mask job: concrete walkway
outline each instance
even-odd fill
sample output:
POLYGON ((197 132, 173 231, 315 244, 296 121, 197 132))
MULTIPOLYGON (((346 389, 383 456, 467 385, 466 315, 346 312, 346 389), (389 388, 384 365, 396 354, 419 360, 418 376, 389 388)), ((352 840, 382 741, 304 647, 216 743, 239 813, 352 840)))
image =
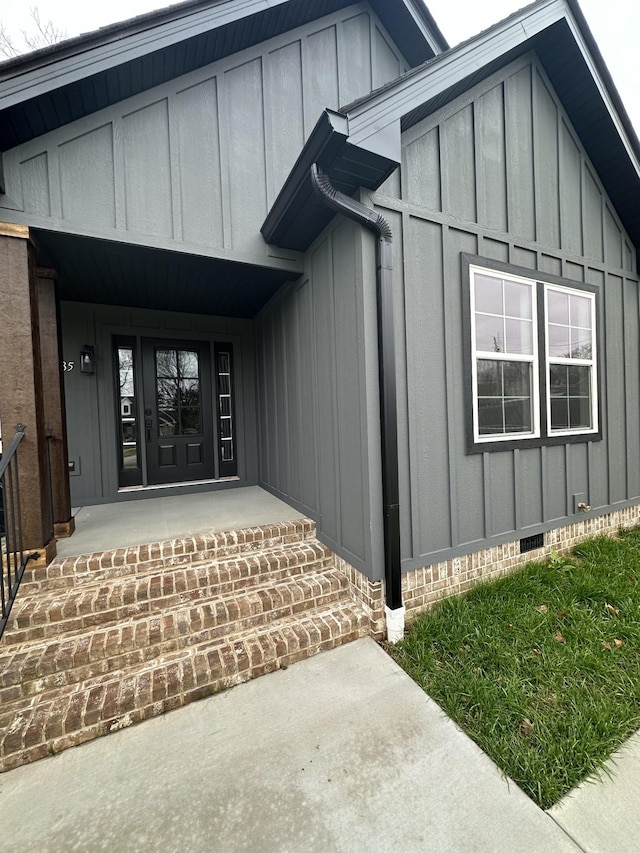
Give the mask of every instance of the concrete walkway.
POLYGON ((470 851, 517 853, 615 849, 616 853, 639 849, 637 827, 638 765, 625 782, 634 790, 631 814, 604 794, 606 786, 591 786, 581 807, 582 791, 550 815, 537 808, 439 709, 371 639, 363 639, 145 723, 0 776, 0 836, 3 853, 90 851, 226 851, 355 852, 470 851), (608 836, 606 826, 608 820, 634 825, 636 832, 608 836), (585 815, 594 815, 592 831, 585 822, 585 815))
POLYGON ((607 763, 605 772, 589 780, 571 792, 549 811, 550 815, 581 848, 589 853, 637 853, 640 849, 640 732, 637 732, 607 763))

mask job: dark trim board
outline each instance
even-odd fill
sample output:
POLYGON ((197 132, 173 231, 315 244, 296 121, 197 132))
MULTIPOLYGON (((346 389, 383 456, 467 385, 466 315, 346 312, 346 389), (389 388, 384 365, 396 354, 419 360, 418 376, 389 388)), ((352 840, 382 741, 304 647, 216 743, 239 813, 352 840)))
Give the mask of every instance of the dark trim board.
MULTIPOLYGON (((5 150, 84 116, 263 41, 345 8, 359 5, 351 0, 220 0, 191 0, 120 22, 0 64, 0 150, 5 150)), ((370 4, 412 67, 449 48, 447 43, 426 6, 419 0, 371 0, 370 4)))
MULTIPOLYGON (((470 303, 470 266, 477 266, 543 283, 555 284, 564 287, 596 294, 596 331, 598 376, 604 377, 603 336, 603 325, 602 321, 603 307, 601 288, 544 272, 465 253, 460 256, 463 286, 463 340, 464 348, 463 359, 465 378, 465 414, 466 454, 478 454, 489 452, 507 452, 519 449, 601 441, 603 437, 602 421, 603 411, 602 378, 598 382, 597 399, 599 416, 597 432, 557 436, 546 434, 546 425, 541 421, 542 436, 534 438, 517 438, 493 442, 475 442, 473 428, 473 399, 471 383, 472 365, 472 353, 470 303)), ((546 378, 544 364, 539 361, 539 400, 546 399, 546 378)), ((538 323, 539 352, 544 352, 544 324, 538 323)))
POLYGON ((457 557, 462 557, 508 543, 518 541, 523 538, 547 533, 572 524, 578 521, 582 521, 616 512, 632 507, 638 507, 638 520, 640 524, 640 496, 632 499, 617 503, 588 512, 556 519, 546 522, 508 531, 488 538, 469 541, 456 546, 425 553, 415 557, 404 559, 402 565, 403 573, 411 572, 424 567, 446 562, 457 557))

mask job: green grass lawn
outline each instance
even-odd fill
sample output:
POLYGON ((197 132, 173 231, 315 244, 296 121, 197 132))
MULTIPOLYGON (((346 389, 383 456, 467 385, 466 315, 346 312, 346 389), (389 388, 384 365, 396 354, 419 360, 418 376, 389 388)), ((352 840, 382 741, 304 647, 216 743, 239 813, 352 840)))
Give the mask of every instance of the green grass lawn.
POLYGON ((412 623, 405 639, 389 650, 397 662, 524 791, 546 809, 603 763, 604 759, 640 726, 640 528, 614 538, 598 537, 580 545, 572 558, 553 558, 543 563, 530 563, 513 575, 478 586, 465 596, 447 599, 412 623))

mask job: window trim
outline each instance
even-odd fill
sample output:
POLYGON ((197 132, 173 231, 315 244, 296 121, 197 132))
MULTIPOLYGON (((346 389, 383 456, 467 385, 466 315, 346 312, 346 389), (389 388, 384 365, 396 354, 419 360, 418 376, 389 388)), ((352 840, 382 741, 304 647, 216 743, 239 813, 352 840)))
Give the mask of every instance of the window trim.
MULTIPOLYGON (((470 308, 472 353, 471 358, 473 414, 473 442, 485 444, 489 441, 511 441, 523 438, 535 438, 540 436, 540 377, 538 368, 539 360, 539 341, 536 281, 511 274, 510 279, 515 282, 526 285, 530 291, 531 320, 532 324, 532 355, 511 353, 504 351, 499 358, 495 353, 476 349, 475 345, 476 335, 476 321, 475 290, 470 286, 470 308), (476 416, 476 402, 478 398, 478 375, 477 366, 479 358, 486 360, 518 362, 531 364, 531 420, 532 428, 528 433, 498 434, 485 437, 480 436, 476 416)), ((505 273, 471 264, 469 270, 471 280, 475 271, 488 277, 503 278, 505 273)))
POLYGON ((596 308, 597 294, 581 288, 542 282, 542 308, 545 324, 545 337, 544 364, 545 378, 550 376, 550 364, 563 364, 571 366, 588 366, 591 370, 591 419, 593 426, 588 429, 581 428, 551 429, 551 405, 552 397, 550 393, 546 393, 546 422, 548 435, 555 437, 560 436, 589 435, 599 431, 598 368, 597 364, 599 347, 598 342, 597 313, 596 308), (550 291, 574 294, 578 291, 581 295, 588 296, 591 304, 590 306, 592 338, 592 354, 590 359, 573 359, 562 357, 552 357, 549 352, 549 329, 550 323, 548 319, 548 296, 550 291))
POLYGON ((574 443, 602 440, 602 418, 601 363, 602 338, 600 298, 601 289, 597 286, 514 265, 461 252, 463 287, 463 336, 464 352, 463 359, 465 398, 466 450, 467 454, 574 443), (477 431, 477 377, 474 304, 472 285, 474 271, 499 277, 505 276, 531 284, 533 308, 537 326, 537 339, 534 343, 534 353, 532 387, 533 429, 531 433, 480 437, 477 431), (547 293, 550 288, 589 295, 592 303, 593 352, 591 361, 592 371, 592 429, 550 431, 550 397, 547 386, 549 358, 548 351, 547 293))

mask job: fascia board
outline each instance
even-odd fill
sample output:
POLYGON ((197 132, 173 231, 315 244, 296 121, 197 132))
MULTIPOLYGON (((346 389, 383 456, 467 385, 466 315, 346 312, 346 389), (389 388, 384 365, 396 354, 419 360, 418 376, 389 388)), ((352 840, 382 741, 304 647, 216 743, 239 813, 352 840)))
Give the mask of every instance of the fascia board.
POLYGON ((549 0, 549 2, 531 8, 521 17, 508 19, 499 25, 433 59, 423 67, 405 75, 396 84, 386 88, 365 101, 358 103, 348 112, 350 136, 350 141, 357 146, 387 125, 399 121, 402 117, 432 98, 465 79, 471 74, 510 51, 518 47, 538 33, 567 16, 567 6, 565 0, 549 0))
MULTIPOLYGON (((49 57, 36 68, 15 71, 15 76, 3 80, 0 68, 0 111, 43 94, 79 81, 85 78, 199 35, 208 30, 212 31, 239 20, 284 4, 290 0, 236 0, 219 4, 207 9, 187 10, 179 17, 159 23, 150 22, 142 28, 128 34, 117 31, 103 44, 80 43, 72 55, 49 57)), ((102 32, 98 31, 95 38, 100 38, 102 32)))
POLYGON ((401 122, 398 120, 391 123, 386 124, 379 128, 369 136, 355 143, 350 132, 348 139, 349 143, 361 149, 369 151, 390 161, 395 161, 398 165, 401 163, 402 143, 402 139, 401 122))
POLYGON ((319 162, 325 166, 325 160, 332 161, 336 154, 346 143, 348 135, 348 123, 346 117, 334 110, 325 109, 321 115, 282 188, 268 213, 261 228, 261 232, 268 242, 277 242, 277 236, 284 228, 292 215, 291 211, 297 211, 300 199, 308 194, 306 190, 310 184, 309 174, 312 163, 319 162))
MULTIPOLYGON (((224 0, 206 9, 178 9, 167 19, 168 10, 159 10, 160 20, 152 13, 147 20, 132 19, 121 26, 107 27, 88 35, 70 39, 67 46, 63 42, 52 56, 47 52, 25 57, 24 65, 10 63, 6 71, 0 67, 0 112, 24 101, 66 86, 201 34, 286 4, 292 0, 224 0)), ((402 0, 417 28, 434 53, 440 53, 444 47, 437 43, 438 29, 434 36, 428 25, 429 12, 419 14, 415 7, 416 0, 402 0)))
POLYGON ((422 68, 407 74, 396 84, 386 88, 379 93, 347 110, 349 121, 349 141, 355 145, 365 145, 368 138, 377 134, 386 126, 396 122, 414 109, 510 51, 517 48, 555 23, 564 21, 570 30, 635 172, 640 179, 640 146, 626 114, 619 98, 615 92, 619 107, 611 96, 615 88, 581 13, 581 22, 576 18, 574 0, 550 0, 523 11, 520 16, 512 18, 432 60, 422 68))
MULTIPOLYGON (((637 136, 632 140, 619 109, 614 103, 611 86, 613 87, 617 100, 620 101, 611 78, 608 85, 603 78, 600 65, 596 60, 587 39, 572 10, 565 17, 600 95, 628 156, 633 165, 637 175, 640 179, 640 145, 637 136)), ((604 68, 606 75, 610 78, 609 72, 604 68)), ((631 132, 635 137, 635 132, 631 128, 631 132)), ((593 40, 589 32, 589 40, 593 40)), ((625 114, 630 127, 630 122, 625 114)), ((621 101, 620 105, 624 111, 621 101)))
POLYGON ((416 3, 411 0, 406 0, 405 5, 416 26, 421 32, 425 40, 435 55, 437 55, 448 49, 448 44, 428 9, 425 5, 416 6, 416 3))

